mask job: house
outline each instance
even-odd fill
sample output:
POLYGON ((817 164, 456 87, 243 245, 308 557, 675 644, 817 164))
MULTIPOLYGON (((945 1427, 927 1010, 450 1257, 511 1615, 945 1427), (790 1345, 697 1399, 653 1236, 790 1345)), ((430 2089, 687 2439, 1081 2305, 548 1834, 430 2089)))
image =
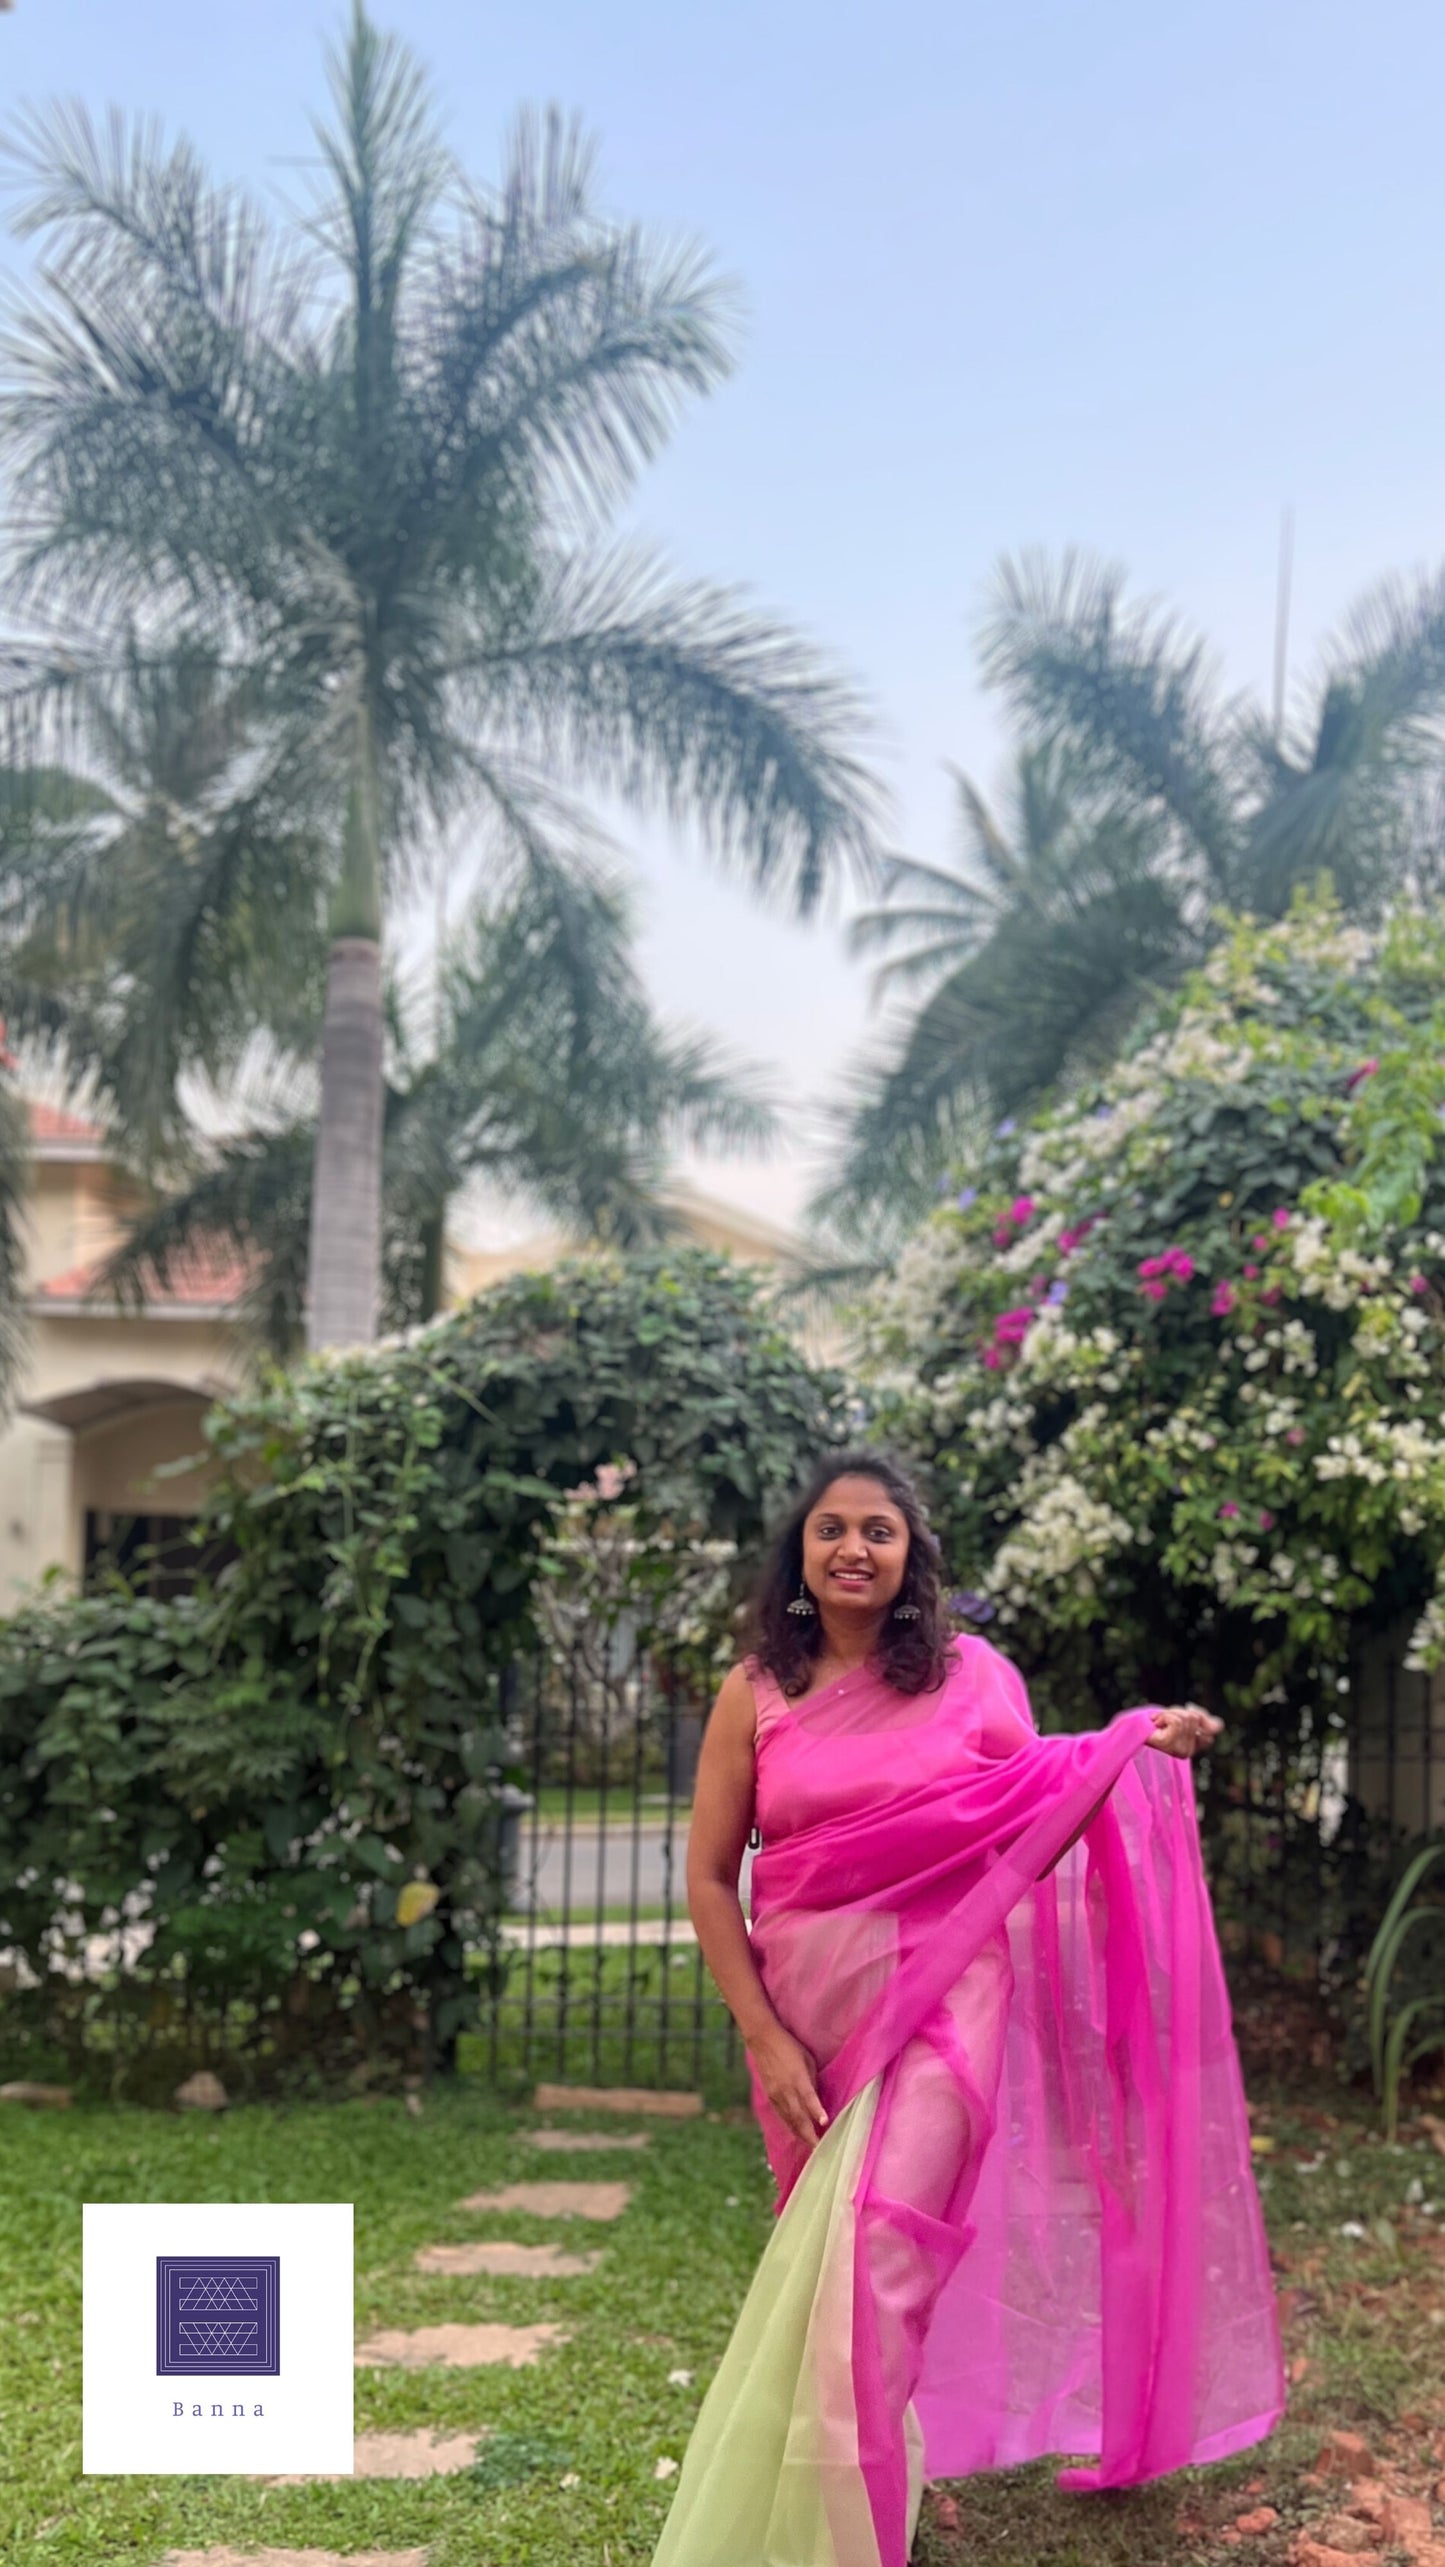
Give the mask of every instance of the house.
MULTIPOLYGON (((184 1530, 201 1503, 206 1477, 202 1421, 209 1404, 244 1385, 249 1355, 240 1322, 246 1270, 230 1255, 171 1262, 166 1286, 150 1273, 139 1306, 118 1304, 100 1282, 105 1264, 146 1199, 139 1185, 112 1166, 101 1126, 59 1106, 32 1098, 28 1103, 32 1158, 26 1277, 29 1343, 14 1416, 0 1432, 0 1612, 12 1608, 50 1570, 80 1578, 104 1558, 126 1565, 143 1549, 158 1551, 157 1574, 182 1578, 193 1558, 184 1530)), ((684 1235, 753 1264, 790 1263, 801 1254, 799 1243, 780 1228, 681 1186, 672 1197, 684 1235)), ((549 1229, 502 1250, 446 1247, 446 1300, 453 1306, 511 1273, 550 1266, 581 1244, 549 1229)))
POLYGON ((240 1386, 246 1370, 237 1324, 245 1277, 234 1261, 195 1260, 172 1267, 168 1289, 150 1276, 141 1308, 123 1306, 97 1290, 98 1273, 146 1198, 137 1184, 113 1169, 99 1124, 33 1098, 28 1103, 32 1161, 26 1274, 29 1344, 14 1417, 0 1437, 0 1610, 56 1566, 77 1575, 105 1552, 125 1561, 142 1543, 170 1541, 199 1504, 205 1474, 199 1467, 160 1479, 154 1473, 203 1452, 202 1418, 213 1399, 240 1386))

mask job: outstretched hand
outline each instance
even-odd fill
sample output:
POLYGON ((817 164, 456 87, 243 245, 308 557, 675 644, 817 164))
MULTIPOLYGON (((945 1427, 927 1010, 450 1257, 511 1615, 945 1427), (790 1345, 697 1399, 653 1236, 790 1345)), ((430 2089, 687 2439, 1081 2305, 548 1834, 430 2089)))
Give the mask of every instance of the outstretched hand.
POLYGON ((1219 1735, 1223 1727, 1222 1721, 1197 1705, 1187 1705, 1156 1710, 1152 1733, 1145 1742, 1148 1746, 1180 1758, 1190 1758, 1219 1735))

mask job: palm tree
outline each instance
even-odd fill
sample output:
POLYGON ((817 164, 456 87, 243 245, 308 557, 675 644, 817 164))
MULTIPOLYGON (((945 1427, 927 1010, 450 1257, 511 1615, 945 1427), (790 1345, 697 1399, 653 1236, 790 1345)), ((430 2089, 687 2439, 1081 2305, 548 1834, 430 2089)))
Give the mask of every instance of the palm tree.
POLYGON ((953 868, 897 857, 884 867, 882 903, 857 915, 849 934, 854 951, 885 954, 872 982, 875 998, 908 998, 890 1045, 853 1073, 853 1097, 842 1121, 841 1171, 814 1197, 814 1217, 830 1227, 871 1219, 891 1234, 918 1216, 970 1139, 1001 1115, 1019 1112, 1051 1088, 1109 1060, 1141 1003, 1203 949, 1208 916, 1170 855, 1159 820, 1096 786, 1075 753, 1038 745, 1017 754, 1004 823, 967 776, 955 771, 959 859, 953 868))
POLYGON ((187 1128, 178 1092, 187 1070, 219 1082, 237 1065, 262 1019, 286 1032, 315 1015, 324 977, 327 834, 297 817, 281 776, 255 761, 256 693, 247 676, 226 670, 212 642, 183 627, 160 660, 149 657, 134 628, 121 636, 115 666, 79 662, 71 675, 69 712, 86 748, 85 764, 0 770, 0 1000, 13 1036, 92 1088, 133 1159, 150 1164, 187 1128))
MULTIPOLYGON (((440 1011, 393 991, 383 1150, 383 1317, 392 1327, 430 1318, 441 1305, 445 1224, 450 1201, 474 1178, 557 1219, 580 1236, 624 1247, 655 1243, 677 1226, 666 1192, 667 1158, 680 1143, 758 1146, 771 1138, 775 1119, 762 1094, 703 1038, 658 1025, 632 961, 630 904, 615 883, 576 866, 532 872, 506 903, 481 901, 461 928, 441 973, 440 1011), (430 1015, 435 1039, 421 1043, 417 1026, 430 1015)), ((189 1168, 136 1224, 103 1278, 121 1296, 142 1298, 152 1274, 166 1287, 180 1261, 226 1254, 249 1271, 248 1317, 253 1338, 283 1356, 293 1351, 301 1327, 316 1118, 305 1061, 273 1056, 268 1064, 273 1111, 219 1142, 195 1142, 189 1168)))
POLYGON ((1256 701, 1223 696, 1200 643, 1152 606, 1125 603, 1123 573, 1070 552, 1056 568, 1036 555, 1001 563, 982 637, 983 669, 1030 735, 1069 746, 1099 784, 1160 824, 1169 861, 1188 876, 1198 897, 1271 916, 1283 915, 1296 888, 1328 871, 1346 908, 1375 911, 1398 889, 1411 861, 1411 805, 1422 771, 1440 766, 1439 716, 1445 705, 1445 575, 1382 584, 1354 607, 1314 689, 1278 728, 1256 701))
POLYGON ((1056 570, 1038 559, 1002 563, 983 635, 983 668, 1025 730, 1005 830, 966 777, 957 777, 961 857, 953 869, 897 858, 885 868, 882 903, 854 921, 854 949, 887 955, 873 985, 878 996, 917 993, 918 1003, 854 1077, 854 1094, 839 1129, 840 1170, 815 1197, 814 1216, 835 1226, 867 1216, 896 1228, 919 1214, 971 1133, 1109 1062, 1144 1008, 1205 955, 1223 907, 1280 916, 1298 887, 1328 872, 1345 906, 1365 915, 1438 873, 1439 812, 1422 789, 1440 770, 1439 716, 1445 705, 1445 579, 1381 588, 1353 612, 1315 695, 1277 736, 1258 705, 1223 698, 1200 645, 1154 609, 1126 604, 1121 574, 1070 554, 1056 570))
POLYGON ((39 630, 11 659, 10 715, 28 757, 58 724, 85 725, 78 666, 101 683, 115 657, 76 638, 132 617, 158 660, 177 617, 213 636, 252 713, 249 788, 285 802, 299 831, 325 843, 327 976, 308 1271, 310 1341, 363 1342, 374 1332, 380 1290, 384 921, 396 896, 419 879, 442 830, 467 813, 503 871, 563 860, 576 825, 554 775, 697 821, 717 858, 805 914, 841 864, 869 865, 876 795, 852 748, 859 708, 846 686, 793 635, 726 590, 669 576, 651 555, 605 544, 607 525, 689 396, 710 389, 728 368, 725 299, 700 258, 602 220, 588 145, 557 119, 519 125, 498 195, 467 184, 444 151, 418 67, 354 2, 348 37, 332 68, 334 123, 318 130, 322 170, 312 211, 280 235, 236 192, 212 185, 191 149, 66 109, 29 117, 11 147, 30 183, 20 227, 50 244, 38 292, 5 337, 0 425, 19 500, 9 595, 39 630))

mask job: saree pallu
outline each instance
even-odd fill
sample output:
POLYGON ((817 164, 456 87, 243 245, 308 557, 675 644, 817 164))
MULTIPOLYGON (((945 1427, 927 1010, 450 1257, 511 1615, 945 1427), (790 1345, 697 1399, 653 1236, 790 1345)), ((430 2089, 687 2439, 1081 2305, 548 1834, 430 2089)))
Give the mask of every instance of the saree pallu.
POLYGON ((1270 2272, 1225 1985, 1204 1881, 1189 1764, 1144 1752, 1153 1710, 1126 1711, 1101 1733, 1039 1738, 1018 1671, 980 1638, 958 1640, 941 1692, 904 1697, 864 1667, 795 1706, 750 1662, 758 1708, 753 1953, 774 2011, 816 2059, 829 2128, 812 2152, 791 2137, 754 2079, 754 2100, 778 2190, 779 2219, 694 2431, 654 2567, 905 2567, 924 2482, 1056 2454, 1071 2458, 1058 2483, 1077 2490, 1124 2486, 1236 2451, 1268 2433, 1284 2409, 1284 2385, 1270 2272))

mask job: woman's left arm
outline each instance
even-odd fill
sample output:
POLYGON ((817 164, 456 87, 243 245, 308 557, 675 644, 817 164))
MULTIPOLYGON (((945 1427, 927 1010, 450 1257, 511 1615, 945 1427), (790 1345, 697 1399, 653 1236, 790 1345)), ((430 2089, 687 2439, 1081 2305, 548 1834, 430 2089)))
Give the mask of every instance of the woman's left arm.
MULTIPOLYGON (((1190 1758, 1222 1731, 1223 1722, 1198 1706, 1193 1704, 1156 1710, 1152 1732, 1143 1743, 1148 1747, 1182 1758, 1190 1758)), ((1106 1790, 1048 1869, 1052 1870, 1081 1839, 1106 1804, 1110 1794, 1106 1790)))

